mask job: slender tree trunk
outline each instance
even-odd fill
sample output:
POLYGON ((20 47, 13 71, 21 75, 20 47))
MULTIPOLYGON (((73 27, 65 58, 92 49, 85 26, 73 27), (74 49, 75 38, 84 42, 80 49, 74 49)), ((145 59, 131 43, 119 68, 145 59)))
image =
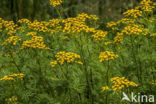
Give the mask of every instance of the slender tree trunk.
POLYGON ((15 9, 14 11, 15 5, 14 4, 14 0, 10 0, 11 6, 10 10, 11 14, 11 19, 15 22, 16 22, 15 9))
POLYGON ((99 6, 98 11, 100 17, 102 14, 102 10, 103 12, 102 8, 103 0, 99 0, 99 2, 98 6, 99 4, 98 8, 99 6))
POLYGON ((22 17, 22 11, 20 10, 22 10, 21 6, 22 8, 22 1, 20 0, 16 0, 16 10, 18 19, 21 19, 22 17))

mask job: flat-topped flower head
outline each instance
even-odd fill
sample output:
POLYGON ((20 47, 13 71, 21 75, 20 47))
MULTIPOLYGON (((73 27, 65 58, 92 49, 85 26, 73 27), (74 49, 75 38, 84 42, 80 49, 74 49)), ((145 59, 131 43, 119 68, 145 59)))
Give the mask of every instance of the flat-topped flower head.
POLYGON ((122 30, 122 34, 123 33, 127 35, 147 35, 148 33, 148 29, 144 28, 144 26, 142 25, 133 24, 129 25, 123 28, 125 29, 122 30))
POLYGON ((86 33, 91 32, 95 32, 95 29, 91 28, 87 25, 86 26, 86 21, 87 19, 96 21, 97 19, 98 21, 98 17, 95 15, 89 15, 84 13, 80 13, 82 14, 78 14, 75 18, 68 18, 63 20, 62 22, 64 25, 63 32, 65 32, 69 34, 72 33, 70 34, 74 34, 82 32, 88 32, 86 33))
POLYGON ((36 36, 37 34, 37 32, 29 32, 25 35, 28 36, 36 36))
POLYGON ((106 52, 101 52, 99 56, 100 62, 112 60, 114 60, 114 59, 119 57, 119 56, 110 51, 104 51, 106 52))
POLYGON ((94 38, 96 40, 104 40, 104 39, 108 33, 107 31, 97 30, 96 31, 92 36, 92 38, 94 38))
POLYGON ((71 63, 75 61, 75 59, 80 59, 80 55, 76 54, 77 53, 67 52, 59 52, 54 56, 56 57, 58 62, 61 64, 63 64, 66 60, 67 63, 71 63))
POLYGON ((138 17, 142 16, 142 11, 141 11, 137 9, 132 9, 128 10, 122 14, 128 17, 138 18, 138 17))
POLYGON ((58 64, 63 65, 65 63, 69 64, 70 63, 76 63, 82 65, 84 64, 78 59, 80 59, 80 55, 79 55, 76 53, 71 52, 67 52, 61 51, 62 52, 58 52, 55 56, 56 60, 51 62, 50 63, 52 67, 55 67, 57 63, 58 64))
POLYGON ((150 0, 143 0, 140 2, 141 8, 140 9, 146 12, 150 12, 154 9, 153 2, 150 0))
POLYGON ((123 41, 123 33, 121 32, 122 33, 118 32, 116 36, 114 38, 114 43, 122 43, 123 41))
POLYGON ((103 92, 110 89, 109 88, 108 86, 104 86, 103 88, 102 86, 102 90, 103 92))
POLYGON ((24 76, 24 74, 22 73, 18 73, 20 74, 15 74, 7 75, 2 78, 0 78, 0 81, 5 80, 15 80, 16 78, 20 78, 22 80, 24 76))
POLYGON ((54 7, 55 7, 61 4, 62 2, 62 0, 50 0, 50 5, 54 7))
POLYGON ((114 77, 110 79, 112 80, 111 81, 114 85, 113 84, 112 89, 115 91, 120 90, 126 87, 133 86, 131 87, 136 87, 139 85, 135 83, 126 79, 125 77, 114 77))
POLYGON ((32 40, 27 40, 23 42, 21 48, 19 49, 29 48, 33 48, 46 49, 46 50, 49 49, 45 44, 43 40, 43 37, 39 36, 34 36, 30 39, 32 40))
POLYGON ((21 38, 17 36, 10 36, 9 38, 5 40, 6 41, 1 44, 3 45, 7 45, 11 43, 14 45, 16 45, 18 41, 21 41, 21 38))

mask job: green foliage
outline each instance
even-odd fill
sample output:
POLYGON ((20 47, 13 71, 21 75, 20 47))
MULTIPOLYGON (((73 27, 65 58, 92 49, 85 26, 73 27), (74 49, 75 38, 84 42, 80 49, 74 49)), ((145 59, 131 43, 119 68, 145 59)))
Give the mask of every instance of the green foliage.
MULTIPOLYGON (((74 34, 61 31, 52 34, 48 32, 42 32, 31 28, 24 24, 17 23, 19 28, 20 26, 24 27, 24 32, 19 31, 13 34, 13 36, 18 36, 21 40, 15 46, 11 43, 6 45, 1 45, 10 37, 8 34, 7 27, 0 28, 0 37, 0 73, 0 104, 132 104, 126 101, 121 101, 122 97, 122 92, 126 92, 129 96, 131 92, 144 94, 149 95, 155 95, 156 93, 155 89, 156 85, 152 84, 152 80, 156 80, 156 72, 155 68, 156 60, 156 53, 155 36, 149 36, 156 32, 156 24, 154 11, 147 14, 146 13, 141 17, 137 18, 134 24, 144 26, 143 30, 148 30, 146 36, 142 35, 144 33, 130 35, 124 34, 123 37, 123 41, 118 43, 114 42, 115 37, 117 37, 117 33, 121 33, 126 26, 131 26, 131 23, 119 24, 116 25, 116 30, 110 27, 108 27, 106 21, 112 20, 110 19, 112 18, 107 16, 108 20, 98 20, 95 24, 95 21, 88 21, 84 24, 88 27, 88 24, 95 29, 95 31, 101 30, 102 31, 108 31, 108 33, 103 40, 96 40, 91 36, 94 35, 90 32, 86 32, 82 31, 74 34), (45 49, 33 48, 27 47, 21 50, 22 43, 25 41, 31 40, 32 36, 27 36, 26 34, 33 31, 33 32, 37 32, 37 36, 43 37, 43 41, 49 49, 45 49), (135 87, 129 86, 120 90, 115 91, 112 87, 114 85, 110 79, 114 77, 124 77, 130 81, 134 82, 139 86, 135 87), (74 60, 74 62, 69 63, 65 61, 62 65, 57 58, 56 54, 63 51, 66 52, 71 52, 76 53, 80 55, 80 59, 83 64, 76 63, 77 59, 74 60), (99 54, 104 51, 108 51, 113 52, 120 57, 111 60, 100 62, 99 54), (24 75, 22 79, 18 78, 13 78, 16 80, 1 80, 1 79, 15 73, 23 73, 24 75), (110 88, 105 91, 101 91, 103 86, 107 86, 110 88), (53 68, 50 63, 54 61, 57 60, 57 63, 53 68), (16 98, 13 100, 7 100, 12 98, 16 98), (104 44, 110 41, 110 44, 104 44), (151 22, 147 20, 154 20, 151 22)), ((43 10, 49 2, 45 0, 45 4, 42 0, 25 0, 21 2, 23 6, 21 10, 26 12, 20 17, 27 17, 30 19, 36 19, 45 20, 45 18, 52 16, 45 12, 56 12, 53 7, 48 7, 47 7, 45 11, 43 10), (33 5, 34 6, 33 10, 25 8, 33 5), (51 8, 52 11, 48 11, 48 8, 51 8), (41 8, 43 11, 36 10, 41 8), (41 17, 39 16, 44 15, 41 17)), ((76 0, 68 1, 61 5, 66 6, 70 5, 72 7, 65 8, 63 11, 69 13, 71 17, 80 12, 75 10, 79 7, 76 0)), ((105 0, 106 5, 102 5, 100 8, 108 7, 111 3, 107 0, 105 0)), ((80 1, 80 8, 83 3, 89 3, 90 1, 80 1)), ((61 14, 64 16, 59 20, 66 18, 66 14, 61 14)), ((64 25, 62 22, 61 24, 62 28, 64 25)), ((55 9, 61 10, 59 7, 55 9)), ((94 2, 98 2, 95 0, 91 1, 94 2)), ((4 6, 3 10, 7 9, 4 6)), ((57 14, 54 13, 54 18, 57 14)), ((8 2, 1 2, 5 4, 8 2)), ((130 7, 134 5, 131 3, 130 7)), ((7 15, 6 18, 10 18, 7 15)))

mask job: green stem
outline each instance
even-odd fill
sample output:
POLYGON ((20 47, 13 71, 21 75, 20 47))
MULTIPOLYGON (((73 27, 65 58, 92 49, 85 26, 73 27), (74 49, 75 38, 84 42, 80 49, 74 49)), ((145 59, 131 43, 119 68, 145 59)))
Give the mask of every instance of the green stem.
MULTIPOLYGON (((107 82, 106 83, 108 87, 109 85, 109 68, 110 70, 109 60, 107 64, 107 69, 106 78, 107 82)), ((108 92, 106 95, 106 104, 108 104, 108 92)))
MULTIPOLYGON (((134 62, 135 62, 135 63, 137 67, 137 62, 134 50, 134 45, 132 37, 132 35, 130 36, 131 42, 132 54, 134 62)), ((140 78, 139 75, 140 77, 139 71, 137 68, 137 77, 139 82, 140 82, 140 78)))
POLYGON ((63 19, 60 12, 58 7, 56 7, 56 11, 59 16, 60 19, 63 19))

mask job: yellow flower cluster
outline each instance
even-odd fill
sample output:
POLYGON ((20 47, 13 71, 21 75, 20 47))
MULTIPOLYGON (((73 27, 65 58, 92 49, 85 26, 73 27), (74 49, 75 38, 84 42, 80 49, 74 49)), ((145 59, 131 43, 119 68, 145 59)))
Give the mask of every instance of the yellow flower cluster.
POLYGON ((22 26, 20 26, 16 28, 17 30, 17 32, 22 33, 24 33, 26 29, 26 27, 22 26))
POLYGON ((74 33, 72 34, 83 32, 81 31, 90 32, 95 32, 95 31, 93 28, 89 28, 85 23, 86 19, 91 19, 96 20, 99 18, 94 15, 88 15, 84 13, 81 14, 80 13, 77 17, 73 18, 68 18, 63 20, 62 22, 64 25, 63 32, 70 33, 74 33))
POLYGON ((58 19, 52 19, 50 20, 49 21, 49 27, 53 28, 56 27, 56 29, 62 29, 62 27, 60 23, 62 22, 58 19))
POLYGON ((136 20, 134 19, 126 18, 122 18, 122 19, 117 21, 117 22, 112 21, 107 23, 106 27, 111 28, 113 30, 118 30, 117 25, 122 23, 123 24, 131 24, 135 23, 136 20))
POLYGON ((62 65, 66 60, 67 63, 71 63, 74 62, 75 59, 80 59, 80 55, 76 54, 77 53, 67 52, 59 52, 54 56, 56 57, 58 62, 62 65))
POLYGON ((23 42, 21 48, 19 49, 23 49, 27 47, 32 48, 46 49, 50 49, 47 47, 46 47, 45 43, 44 45, 43 37, 39 36, 34 36, 30 39, 32 40, 27 40, 23 42))
POLYGON ((75 63, 82 65, 83 65, 83 62, 81 61, 75 61, 75 63))
POLYGON ((4 78, 0 78, 0 82, 2 80, 14 80, 14 78, 6 76, 2 77, 4 78))
POLYGON ((133 24, 125 27, 124 26, 124 30, 123 28, 122 33, 124 33, 128 35, 147 35, 148 33, 147 29, 143 27, 145 26, 142 25, 133 24))
POLYGON ((31 23, 28 23, 28 27, 33 30, 35 31, 44 32, 48 32, 48 28, 45 26, 49 25, 48 22, 42 21, 44 22, 40 22, 36 20, 31 23))
POLYGON ((80 60, 76 61, 78 60, 76 59, 80 59, 80 55, 79 55, 75 53, 70 52, 66 52, 62 51, 63 52, 58 52, 55 56, 57 61, 54 61, 50 63, 52 67, 56 67, 54 66, 58 63, 62 65, 63 64, 65 63, 63 62, 72 63, 74 62, 79 64, 81 65, 83 64, 80 60))
POLYGON ((103 92, 109 89, 109 87, 107 86, 103 87, 102 86, 102 90, 103 92))
POLYGON ((156 85, 156 80, 152 80, 152 85, 156 85))
MULTIPOLYGON (((62 25, 61 27, 62 21, 58 19, 52 19, 48 21, 40 21, 42 22, 35 20, 32 22, 27 19, 21 19, 17 21, 19 22, 17 23, 23 24, 21 23, 25 23, 28 27, 30 29, 34 31, 43 32, 49 32, 50 34, 54 34, 54 33, 62 31, 62 25)), ((22 26, 19 28, 17 29, 21 29, 24 27, 22 26)))
POLYGON ((64 40, 68 39, 68 36, 62 36, 60 37, 63 41, 64 40))
MULTIPOLYGON (((69 18, 61 20, 59 19, 52 19, 48 21, 42 21, 34 20, 32 23, 30 20, 26 19, 22 19, 18 20, 18 23, 20 23, 20 26, 19 26, 12 21, 7 21, 1 20, 0 23, 0 30, 1 32, 4 24, 5 30, 7 30, 9 35, 11 35, 17 32, 23 33, 27 28, 33 31, 38 32, 47 32, 51 34, 53 34, 57 32, 64 32, 72 34, 83 32, 89 32, 94 33, 97 31, 93 28, 89 28, 91 27, 87 26, 86 20, 89 20, 90 23, 91 19, 93 21, 97 21, 99 18, 95 15, 89 15, 84 13, 80 13, 82 14, 78 14, 75 18, 69 18)), ((29 35, 33 35, 31 34, 26 34, 29 35)))
POLYGON ((104 45, 108 45, 112 43, 113 42, 107 41, 109 42, 104 42, 104 45))
POLYGON ((101 52, 99 56, 100 62, 112 60, 115 60, 113 59, 120 57, 118 55, 114 54, 115 53, 108 51, 104 51, 106 52, 101 52))
POLYGON ((55 7, 61 4, 62 2, 62 0, 50 0, 50 5, 54 7, 55 7))
POLYGON ((48 24, 49 22, 48 28, 49 26, 49 32, 52 34, 56 33, 54 32, 58 32, 62 31, 61 20, 57 19, 53 19, 49 20, 48 24))
POLYGON ((47 22, 48 21, 41 21, 41 22, 36 20, 32 22, 27 19, 22 19, 18 20, 18 23, 22 23, 20 24, 25 23, 27 24, 29 29, 36 31, 43 32, 49 32, 53 34, 53 33, 61 31, 62 27, 61 24, 61 20, 57 19, 52 19, 47 22))
POLYGON ((37 32, 29 32, 25 35, 28 36, 36 36, 37 32))
POLYGON ((19 40, 20 42, 21 38, 17 36, 11 36, 6 40, 4 40, 6 41, 1 44, 4 45, 8 45, 6 44, 10 43, 8 44, 13 43, 13 45, 16 45, 19 40))
POLYGON ((52 67, 56 67, 55 66, 57 63, 57 61, 52 62, 50 63, 52 67))
POLYGON ((151 35, 150 33, 150 37, 155 37, 156 35, 156 33, 152 33, 151 35))
POLYGON ((103 40, 106 36, 108 33, 107 31, 97 30, 96 30, 95 34, 92 35, 92 37, 96 40, 103 40))
POLYGON ((2 23, 0 23, 0 32, 2 32, 2 27, 3 27, 2 23))
POLYGON ((55 27, 59 26, 60 28, 60 22, 62 22, 58 19, 53 19, 49 20, 49 26, 51 27, 55 27))
POLYGON ((22 19, 18 20, 18 23, 22 23, 20 24, 24 23, 28 24, 31 23, 30 20, 26 19, 22 19))
POLYGON ((17 24, 16 24, 12 21, 6 21, 2 20, 1 23, 5 28, 5 29, 8 33, 6 34, 11 35, 12 35, 16 33, 17 29, 16 31, 17 24))
POLYGON ((22 80, 24 76, 24 74, 22 73, 18 74, 13 74, 6 76, 5 75, 2 79, 1 77, 0 80, 15 80, 15 78, 20 78, 22 80))
POLYGON ((82 21, 80 22, 76 20, 78 19, 74 18, 68 18, 64 20, 63 21, 64 25, 65 24, 63 31, 63 32, 70 33, 74 33, 72 34, 76 33, 80 33, 80 32, 85 30, 85 29, 89 27, 85 25, 84 24, 82 21))
POLYGON ((4 19, 0 18, 0 22, 4 19))
POLYGON ((123 33, 122 32, 120 33, 118 32, 116 36, 114 38, 114 42, 117 43, 122 43, 123 41, 123 33))
POLYGON ((108 22, 106 26, 109 28, 110 27, 118 25, 117 24, 117 23, 113 21, 109 21, 111 22, 108 22))
POLYGON ((112 87, 113 90, 115 91, 123 89, 123 88, 131 86, 135 87, 139 86, 137 84, 133 82, 128 80, 124 77, 115 77, 111 78, 111 82, 114 84, 112 87))
POLYGON ((12 52, 10 53, 4 53, 4 56, 8 57, 13 56, 17 53, 16 52, 12 52))
POLYGON ((142 16, 142 11, 141 11, 137 9, 131 9, 127 11, 122 14, 128 17, 130 16, 131 17, 136 18, 142 16))
POLYGON ((153 4, 152 6, 153 2, 150 0, 143 0, 139 3, 141 4, 141 8, 139 8, 146 12, 151 12, 154 8, 153 4))
POLYGON ((123 18, 121 20, 117 21, 117 24, 123 23, 124 24, 131 23, 135 23, 136 20, 135 19, 123 18))
POLYGON ((18 104, 17 100, 18 100, 16 96, 13 96, 11 97, 7 99, 6 98, 7 104, 18 104))
POLYGON ((84 23, 86 20, 87 19, 92 19, 96 21, 99 19, 96 15, 89 15, 85 13, 81 13, 80 15, 79 13, 77 17, 75 17, 79 20, 82 20, 84 23))

